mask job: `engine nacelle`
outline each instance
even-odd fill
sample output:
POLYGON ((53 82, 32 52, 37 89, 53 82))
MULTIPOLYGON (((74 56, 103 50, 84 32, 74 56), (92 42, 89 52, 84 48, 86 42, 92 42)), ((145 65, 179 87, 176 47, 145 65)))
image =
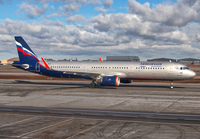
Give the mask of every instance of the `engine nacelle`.
POLYGON ((119 86, 120 82, 120 80, 119 76, 103 76, 100 81, 101 85, 108 86, 119 86))

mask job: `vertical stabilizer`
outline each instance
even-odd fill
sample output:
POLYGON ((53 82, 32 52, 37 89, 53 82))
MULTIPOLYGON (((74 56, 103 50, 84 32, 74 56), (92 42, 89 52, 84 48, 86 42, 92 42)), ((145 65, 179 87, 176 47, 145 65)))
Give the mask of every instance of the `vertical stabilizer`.
POLYGON ((24 40, 21 36, 15 36, 15 39, 18 53, 20 61, 21 62, 27 61, 34 62, 38 62, 39 60, 35 54, 24 40))

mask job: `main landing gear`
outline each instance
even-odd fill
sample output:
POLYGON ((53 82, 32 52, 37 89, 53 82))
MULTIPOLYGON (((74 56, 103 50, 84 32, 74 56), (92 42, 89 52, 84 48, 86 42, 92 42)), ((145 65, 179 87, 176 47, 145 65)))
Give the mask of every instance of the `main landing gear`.
POLYGON ((96 84, 94 80, 93 80, 91 84, 90 82, 90 88, 96 88, 96 84))
POLYGON ((173 85, 173 81, 170 81, 170 89, 173 89, 175 87, 173 85))

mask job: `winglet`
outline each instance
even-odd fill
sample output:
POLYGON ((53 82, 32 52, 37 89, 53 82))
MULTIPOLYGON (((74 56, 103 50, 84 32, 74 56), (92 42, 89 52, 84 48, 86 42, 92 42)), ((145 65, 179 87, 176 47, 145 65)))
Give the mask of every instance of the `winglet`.
POLYGON ((44 59, 41 57, 42 60, 44 64, 47 69, 51 69, 50 68, 44 59))

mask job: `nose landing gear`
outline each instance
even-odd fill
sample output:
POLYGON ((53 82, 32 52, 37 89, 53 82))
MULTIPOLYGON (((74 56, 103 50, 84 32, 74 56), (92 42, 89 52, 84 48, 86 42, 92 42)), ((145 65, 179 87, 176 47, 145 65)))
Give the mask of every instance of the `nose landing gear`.
POLYGON ((170 89, 173 89, 175 87, 173 85, 173 81, 170 81, 170 89))

